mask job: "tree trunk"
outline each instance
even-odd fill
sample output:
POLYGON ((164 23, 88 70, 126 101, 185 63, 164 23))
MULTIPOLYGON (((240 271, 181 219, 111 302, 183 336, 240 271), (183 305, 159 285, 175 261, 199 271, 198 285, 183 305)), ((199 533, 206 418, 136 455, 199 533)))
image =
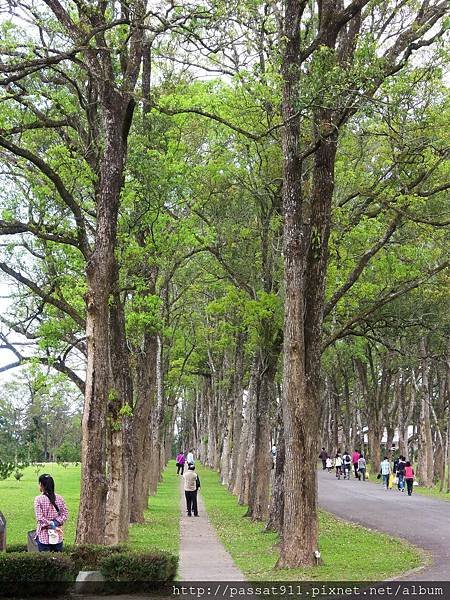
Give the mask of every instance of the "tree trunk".
POLYGON ((109 302, 116 275, 115 254, 115 247, 119 198, 122 185, 125 153, 125 145, 123 139, 123 100, 113 91, 109 89, 108 106, 104 111, 104 151, 101 163, 97 199, 97 224, 94 250, 87 265, 86 321, 87 357, 85 398, 82 425, 82 467, 80 500, 76 539, 77 543, 103 543, 105 536, 107 482, 106 475, 106 416, 110 386, 110 347, 109 302))
POLYGON ((447 385, 446 383, 447 415, 447 443, 446 441, 447 449, 447 484, 446 489, 447 493, 450 493, 450 337, 447 342, 446 372, 446 377, 447 385))
POLYGON ((148 504, 148 487, 146 474, 152 470, 152 435, 150 421, 151 414, 155 406, 156 387, 157 338, 154 334, 144 333, 143 349, 136 354, 136 401, 133 412, 132 430, 133 434, 133 467, 131 473, 131 484, 130 488, 132 501, 130 519, 132 523, 144 523, 144 512, 148 504))
POLYGON ((259 384, 258 378, 259 374, 259 354, 256 353, 253 360, 248 392, 246 416, 245 431, 245 435, 241 449, 240 463, 238 465, 238 475, 237 480, 240 484, 238 491, 238 501, 240 505, 248 505, 252 470, 254 461, 256 416, 256 397, 258 392, 259 384))
MULTIPOLYGON (((297 104, 301 73, 299 64, 301 7, 295 0, 287 0, 285 14, 285 34, 286 44, 282 65, 283 87, 282 115, 285 125, 283 129, 283 242, 285 298, 284 329, 283 414, 286 446, 284 519, 280 557, 277 567, 296 567, 316 564, 316 552, 318 548, 317 498, 317 481, 316 464, 321 410, 320 381, 322 326, 324 307, 324 294, 331 216, 337 138, 334 128, 329 130, 334 115, 327 109, 318 109, 314 115, 314 140, 317 146, 314 155, 310 202, 304 205, 301 185, 302 167, 299 155, 299 125, 297 104), (321 137, 326 130, 327 137, 321 137)), ((324 26, 322 43, 332 48, 336 45, 337 31, 326 31, 326 23, 332 17, 325 6, 320 15, 319 29, 324 26)))
POLYGON ((381 458, 381 451, 382 429, 379 423, 371 422, 369 426, 368 437, 368 442, 370 457, 370 461, 372 469, 373 474, 377 474, 380 470, 381 458))
POLYGON ((275 467, 275 472, 269 514, 269 518, 265 530, 268 531, 276 531, 281 533, 283 529, 284 503, 284 478, 285 456, 285 443, 283 426, 281 418, 279 437, 278 440, 275 467))
POLYGON ((274 382, 277 368, 278 356, 277 348, 273 348, 272 352, 261 349, 260 353, 259 368, 263 371, 258 374, 259 388, 256 392, 256 411, 254 453, 250 486, 248 516, 257 522, 267 518, 269 509, 269 490, 272 460, 270 453, 271 424, 269 415, 271 405, 274 399, 275 386, 274 382))
POLYGON ((128 470, 132 452, 130 433, 130 420, 133 394, 130 374, 128 350, 125 338, 125 321, 124 308, 120 300, 119 294, 116 292, 110 308, 110 338, 111 342, 110 355, 111 388, 109 393, 108 416, 108 462, 107 467, 108 489, 106 503, 105 544, 114 545, 127 539, 130 517, 128 497, 128 470))
POLYGON ((408 453, 407 443, 408 441, 408 424, 407 420, 408 416, 408 412, 406 402, 406 389, 405 374, 403 369, 400 370, 399 381, 397 390, 398 396, 398 403, 399 407, 398 414, 399 450, 399 454, 406 457, 408 453))
POLYGON ((162 335, 158 333, 157 340, 156 382, 156 393, 157 401, 151 419, 151 445, 151 467, 149 471, 148 490, 150 495, 155 495, 161 474, 161 457, 163 437, 163 429, 165 405, 164 376, 164 355, 162 335))
POLYGON ((420 400, 419 438, 418 476, 419 483, 426 487, 433 487, 433 458, 432 437, 430 415, 429 375, 429 362, 427 358, 427 353, 426 342, 422 337, 421 342, 421 387, 419 396, 420 400))
POLYGON ((246 337, 246 333, 239 333, 237 337, 236 346, 234 381, 232 404, 233 408, 233 418, 231 442, 232 447, 231 450, 229 482, 228 487, 229 491, 233 492, 236 481, 238 458, 240 450, 242 428, 243 422, 243 398, 244 352, 244 346, 246 337))

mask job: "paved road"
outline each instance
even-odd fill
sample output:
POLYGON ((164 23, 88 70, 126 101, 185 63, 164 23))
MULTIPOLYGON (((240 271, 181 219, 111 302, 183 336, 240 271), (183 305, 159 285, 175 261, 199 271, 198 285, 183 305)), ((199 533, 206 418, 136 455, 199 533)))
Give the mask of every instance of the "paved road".
POLYGON ((319 471, 319 503, 322 508, 342 518, 404 539, 430 552, 433 560, 432 564, 408 576, 407 580, 440 581, 450 581, 450 502, 444 501, 413 493, 411 497, 394 489, 386 491, 381 486, 371 482, 360 482, 354 479, 338 481, 333 473, 319 471))

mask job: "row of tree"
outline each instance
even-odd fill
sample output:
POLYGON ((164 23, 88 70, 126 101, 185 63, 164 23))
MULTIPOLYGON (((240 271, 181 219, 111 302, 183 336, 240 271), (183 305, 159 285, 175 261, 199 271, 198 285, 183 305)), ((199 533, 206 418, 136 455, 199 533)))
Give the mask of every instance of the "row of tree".
POLYGON ((139 521, 171 450, 175 420, 180 443, 198 447, 205 462, 221 470, 223 481, 249 505, 249 516, 259 520, 268 517, 271 437, 276 438, 279 451, 272 497, 272 524, 282 535, 280 566, 314 565, 317 546, 316 463, 319 442, 343 432, 350 444, 366 425, 375 464, 382 426, 408 425, 420 403, 420 447, 445 446, 448 393, 445 304, 448 144, 445 125, 448 114, 443 76, 446 2, 384 2, 324 0, 168 3, 42 0, 34 5, 10 3, 11 18, 2 20, 0 134, 2 163, 1 269, 13 288, 14 299, 3 321, 3 344, 15 357, 5 370, 33 360, 65 374, 85 396, 82 426, 82 481, 77 542, 114 543, 126 538, 129 522, 139 521))

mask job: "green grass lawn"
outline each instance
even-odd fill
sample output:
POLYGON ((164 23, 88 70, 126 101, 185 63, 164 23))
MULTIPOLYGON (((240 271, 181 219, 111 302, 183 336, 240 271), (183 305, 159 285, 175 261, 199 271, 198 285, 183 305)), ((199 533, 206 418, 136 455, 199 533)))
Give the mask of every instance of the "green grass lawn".
POLYGON ((264 524, 254 523, 244 517, 246 507, 238 505, 236 500, 219 481, 218 474, 212 470, 199 466, 198 470, 202 484, 201 492, 211 521, 225 547, 231 555, 235 563, 250 581, 321 580, 325 581, 358 580, 381 580, 420 566, 426 559, 422 552, 406 542, 364 528, 353 524, 345 523, 322 511, 320 513, 320 548, 324 565, 308 569, 274 570, 279 553, 277 546, 278 540, 277 534, 263 532, 264 524))
MULTIPOLYGON (((0 509, 7 521, 7 543, 26 543, 28 531, 35 528, 34 509, 34 497, 39 494, 38 475, 47 472, 55 478, 56 492, 64 496, 69 512, 69 518, 65 526, 65 542, 72 545, 74 541, 79 498, 80 476, 80 468, 70 464, 67 468, 53 463, 48 463, 37 471, 35 467, 25 468, 23 477, 20 482, 12 478, 0 482, 0 509)), ((156 496, 150 499, 149 508, 145 513, 146 523, 141 525, 131 525, 129 543, 135 549, 143 550, 153 548, 169 551, 178 555, 179 541, 179 482, 176 475, 175 464, 172 460, 163 475, 163 482, 159 484, 156 496)))
POLYGON ((439 490, 440 486, 436 485, 431 488, 427 488, 419 486, 413 486, 413 494, 416 493, 427 496, 446 501, 450 502, 450 493, 442 492, 439 490))

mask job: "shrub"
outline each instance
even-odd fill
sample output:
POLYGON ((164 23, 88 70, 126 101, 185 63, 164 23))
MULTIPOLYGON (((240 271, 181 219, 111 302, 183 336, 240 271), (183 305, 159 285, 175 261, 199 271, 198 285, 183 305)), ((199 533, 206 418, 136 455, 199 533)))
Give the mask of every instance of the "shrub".
POLYGON ((122 545, 112 546, 108 546, 89 544, 82 544, 84 545, 72 546, 67 546, 64 550, 70 557, 78 571, 84 571, 99 570, 99 561, 104 558, 117 553, 126 552, 127 548, 122 545))
POLYGON ((41 553, 9 552, 0 554, 0 596, 12 597, 41 596, 48 597, 65 593, 75 580, 75 572, 74 565, 70 558, 60 553, 41 553))
POLYGON ((7 544, 6 551, 8 553, 27 552, 27 544, 19 543, 15 543, 17 544, 7 544))
POLYGON ((174 579, 177 570, 178 558, 166 552, 152 551, 153 552, 142 553, 126 552, 113 554, 103 558, 99 562, 100 570, 103 575, 109 584, 109 588, 115 591, 144 591, 154 589, 165 583, 174 579), (126 587, 122 586, 126 583, 126 587))
POLYGON ((23 473, 21 471, 17 470, 14 472, 14 476, 17 481, 20 481, 23 476, 23 473))

